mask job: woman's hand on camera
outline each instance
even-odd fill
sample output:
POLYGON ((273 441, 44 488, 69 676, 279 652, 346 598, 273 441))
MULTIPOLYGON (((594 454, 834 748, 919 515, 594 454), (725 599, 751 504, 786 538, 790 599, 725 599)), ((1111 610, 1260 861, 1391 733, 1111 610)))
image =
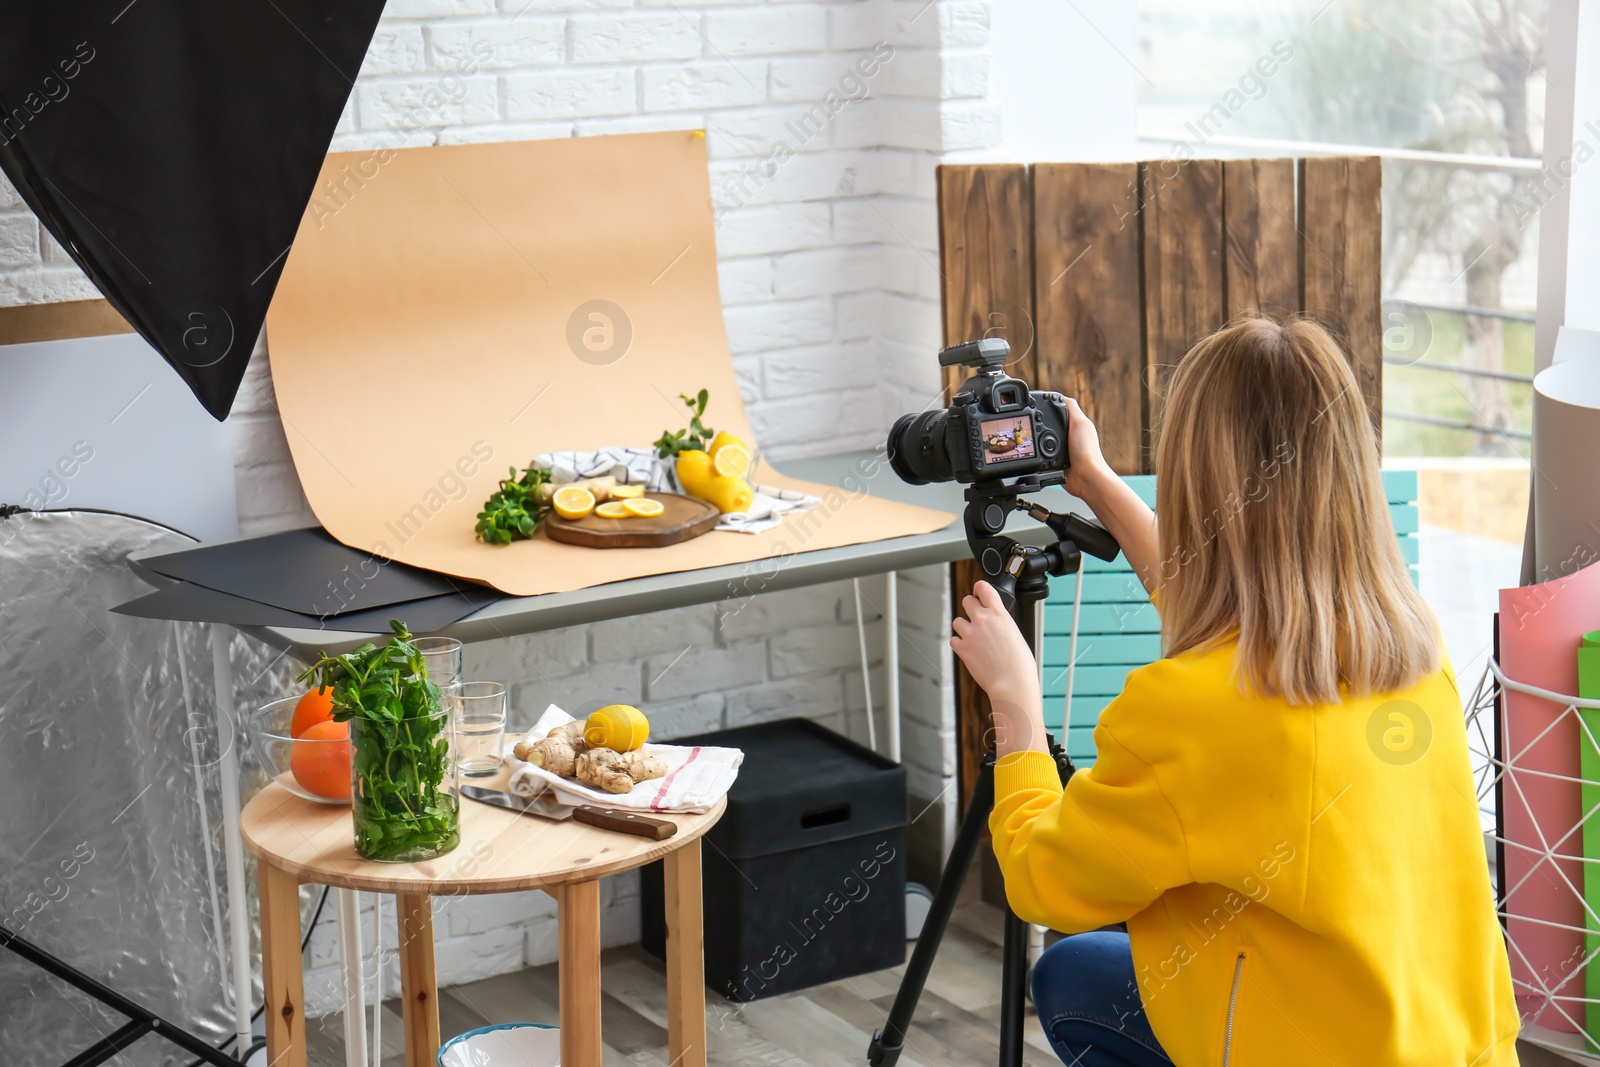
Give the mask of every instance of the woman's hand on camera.
POLYGON ((1064 485, 1067 492, 1092 505, 1107 479, 1116 477, 1103 456, 1096 427, 1073 398, 1067 398, 1066 403, 1068 414, 1068 465, 1064 485))
POLYGON ((1148 591, 1157 589, 1159 556, 1155 515, 1132 488, 1113 471, 1103 456, 1095 426, 1084 413, 1075 399, 1068 398, 1068 466, 1064 482, 1066 491, 1085 502, 1118 543, 1125 557, 1148 591))
POLYGON ((1042 718, 1042 704, 1036 660, 996 590, 988 583, 980 580, 960 604, 964 615, 953 619, 951 647, 989 697, 994 716, 996 749, 998 754, 1027 749, 1047 751, 1042 718))

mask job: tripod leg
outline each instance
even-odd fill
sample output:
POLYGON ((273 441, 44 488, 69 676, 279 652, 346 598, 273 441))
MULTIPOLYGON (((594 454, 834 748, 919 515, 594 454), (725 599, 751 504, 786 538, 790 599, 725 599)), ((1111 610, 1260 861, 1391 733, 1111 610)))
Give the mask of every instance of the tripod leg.
POLYGON ((982 842, 988 816, 993 806, 993 754, 982 760, 970 804, 963 818, 921 933, 914 948, 884 1027, 874 1033, 866 1060, 873 1067, 892 1067, 903 1052, 905 1035, 972 862, 982 842))
POLYGON ((999 1067, 1021 1067, 1023 1060, 1024 1027, 1029 969, 1027 946, 1029 927, 1007 907, 1004 921, 999 1058, 999 1067))

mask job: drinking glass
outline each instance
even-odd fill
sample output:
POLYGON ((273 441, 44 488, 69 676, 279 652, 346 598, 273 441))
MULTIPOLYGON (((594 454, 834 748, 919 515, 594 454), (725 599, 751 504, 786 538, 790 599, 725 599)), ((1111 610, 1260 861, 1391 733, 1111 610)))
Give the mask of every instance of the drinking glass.
POLYGON ((442 637, 421 637, 413 640, 413 645, 421 655, 427 668, 427 677, 442 689, 461 681, 462 668, 462 642, 454 638, 442 637))
POLYGON ((468 777, 489 777, 500 771, 502 759, 498 753, 503 741, 507 718, 506 688, 501 683, 485 681, 463 681, 444 688, 444 702, 451 711, 455 729, 456 759, 461 775, 468 777))

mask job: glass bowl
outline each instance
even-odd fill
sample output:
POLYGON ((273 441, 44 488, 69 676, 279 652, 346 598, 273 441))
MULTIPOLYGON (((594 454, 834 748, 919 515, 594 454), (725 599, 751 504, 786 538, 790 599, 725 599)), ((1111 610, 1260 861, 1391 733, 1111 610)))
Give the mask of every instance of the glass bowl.
POLYGON ((280 784, 297 796, 319 803, 347 806, 351 804, 351 746, 348 737, 348 723, 337 724, 345 736, 335 739, 293 738, 290 732, 293 715, 300 695, 272 701, 251 714, 248 724, 258 763, 280 784))

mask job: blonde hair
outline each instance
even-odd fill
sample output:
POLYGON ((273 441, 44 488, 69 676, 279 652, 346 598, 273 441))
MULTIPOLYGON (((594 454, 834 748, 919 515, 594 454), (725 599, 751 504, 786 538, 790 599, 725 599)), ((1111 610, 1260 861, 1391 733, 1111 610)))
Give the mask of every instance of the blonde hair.
POLYGON ((1339 345, 1322 327, 1304 318, 1283 322, 1247 315, 1194 345, 1178 365, 1167 389, 1157 454, 1157 533, 1162 557, 1157 576, 1165 655, 1173 655, 1238 636, 1236 676, 1244 690, 1303 704, 1338 702, 1343 694, 1362 695, 1402 689, 1438 669, 1440 661, 1434 618, 1409 578, 1382 487, 1377 444, 1362 393, 1339 345))

